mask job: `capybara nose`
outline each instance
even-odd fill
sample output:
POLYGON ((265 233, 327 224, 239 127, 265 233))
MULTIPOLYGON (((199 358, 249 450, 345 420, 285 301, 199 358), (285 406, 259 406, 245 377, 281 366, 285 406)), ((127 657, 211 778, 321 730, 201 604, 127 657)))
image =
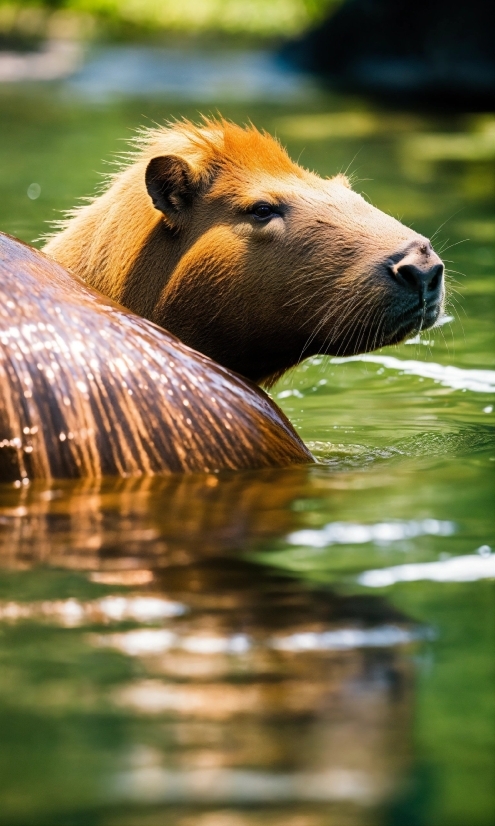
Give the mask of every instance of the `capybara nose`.
POLYGON ((432 297, 441 291, 444 271, 444 266, 438 255, 431 248, 422 247, 411 252, 391 267, 395 280, 400 284, 409 289, 419 293, 423 298, 432 297))

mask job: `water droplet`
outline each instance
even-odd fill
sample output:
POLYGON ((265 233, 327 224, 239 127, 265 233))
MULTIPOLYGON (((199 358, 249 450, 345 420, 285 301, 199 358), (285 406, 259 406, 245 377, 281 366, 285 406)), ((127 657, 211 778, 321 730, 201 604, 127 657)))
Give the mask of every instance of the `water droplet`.
POLYGON ((41 188, 39 184, 34 182, 30 184, 27 190, 27 194, 28 198, 32 200, 36 200, 40 196, 41 192, 41 188))

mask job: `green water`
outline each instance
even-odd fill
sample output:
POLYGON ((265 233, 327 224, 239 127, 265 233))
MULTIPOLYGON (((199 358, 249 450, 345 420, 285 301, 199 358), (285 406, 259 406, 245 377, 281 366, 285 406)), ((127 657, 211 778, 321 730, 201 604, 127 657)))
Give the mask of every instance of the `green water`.
MULTIPOLYGON (((347 826, 491 826, 495 817, 495 772, 493 535, 494 403, 493 328, 495 290, 495 116, 445 118, 385 112, 357 100, 321 95, 296 103, 217 103, 223 114, 241 122, 249 119, 279 135, 295 158, 326 176, 350 167, 358 189, 377 205, 435 240, 451 268, 450 323, 423 336, 423 341, 378 352, 379 361, 334 362, 318 358, 287 375, 272 392, 322 463, 311 468, 165 480, 113 481, 2 489, 0 496, 0 824, 15 826, 347 826), (463 557, 459 576, 450 565, 454 557, 463 557)), ((47 229, 44 223, 94 189, 106 164, 135 126, 216 107, 161 99, 87 101, 56 87, 0 90, 0 229, 31 242, 47 229), (26 192, 33 182, 41 187, 33 201, 26 192)))

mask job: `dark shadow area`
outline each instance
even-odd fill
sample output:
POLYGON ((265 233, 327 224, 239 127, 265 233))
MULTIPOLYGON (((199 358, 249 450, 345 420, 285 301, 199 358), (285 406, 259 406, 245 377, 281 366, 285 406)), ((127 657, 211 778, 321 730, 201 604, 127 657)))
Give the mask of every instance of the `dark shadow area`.
POLYGON ((478 0, 468 3, 457 0, 419 0, 413 4, 405 0, 349 0, 320 25, 284 49, 286 57, 299 66, 321 75, 337 87, 374 96, 400 106, 431 107, 437 110, 472 111, 491 110, 495 104, 495 29, 493 4, 487 0, 478 0))

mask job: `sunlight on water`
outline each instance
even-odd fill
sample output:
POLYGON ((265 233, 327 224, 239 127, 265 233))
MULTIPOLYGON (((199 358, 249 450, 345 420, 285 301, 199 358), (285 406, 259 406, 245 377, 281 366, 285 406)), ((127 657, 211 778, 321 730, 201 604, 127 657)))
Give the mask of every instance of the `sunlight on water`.
MULTIPOLYGON (((179 636, 167 630, 141 630, 112 635, 100 636, 94 639, 94 643, 99 646, 115 648, 131 656, 154 654, 174 649, 202 655, 214 655, 218 654, 237 655, 245 654, 256 645, 263 648, 288 651, 336 650, 366 647, 384 647, 406 643, 418 638, 417 634, 392 626, 381 626, 374 629, 342 629, 320 633, 310 632, 294 634, 287 637, 277 637, 257 643, 245 635, 235 635, 231 637, 191 636, 179 636)), ((358 580, 365 585, 374 585, 368 575, 375 572, 367 572, 358 580)), ((490 575, 487 566, 486 575, 490 575)))
POLYGON ((398 522, 380 523, 373 525, 364 525, 348 523, 331 523, 318 530, 303 530, 292 533, 286 538, 288 543, 292 545, 307 545, 317 548, 322 548, 337 544, 360 544, 372 542, 380 545, 384 545, 404 539, 425 535, 450 536, 455 532, 455 524, 432 519, 426 519, 419 522, 414 521, 402 523, 398 522))
POLYGON ((380 355, 361 355, 342 358, 335 358, 331 361, 337 364, 355 361, 380 364, 389 369, 399 370, 404 373, 431 379, 443 386, 458 390, 468 390, 481 393, 495 393, 495 371, 485 370, 468 370, 449 365, 444 366, 433 362, 422 362, 398 359, 392 356, 380 355))
POLYGON ((368 587, 385 587, 398 582, 408 582, 422 580, 428 580, 438 582, 469 582, 481 579, 495 579, 495 555, 485 556, 465 555, 438 562, 422 563, 415 563, 365 572, 358 577, 359 583, 368 587))
POLYGON ((373 788, 373 780, 363 772, 336 769, 323 773, 286 774, 279 772, 273 775, 251 771, 216 769, 203 769, 187 772, 175 772, 165 769, 142 768, 129 772, 125 772, 116 778, 118 798, 143 801, 175 803, 208 802, 234 804, 278 804, 282 802, 305 801, 317 802, 350 800, 367 805, 375 803, 377 795, 373 788))

